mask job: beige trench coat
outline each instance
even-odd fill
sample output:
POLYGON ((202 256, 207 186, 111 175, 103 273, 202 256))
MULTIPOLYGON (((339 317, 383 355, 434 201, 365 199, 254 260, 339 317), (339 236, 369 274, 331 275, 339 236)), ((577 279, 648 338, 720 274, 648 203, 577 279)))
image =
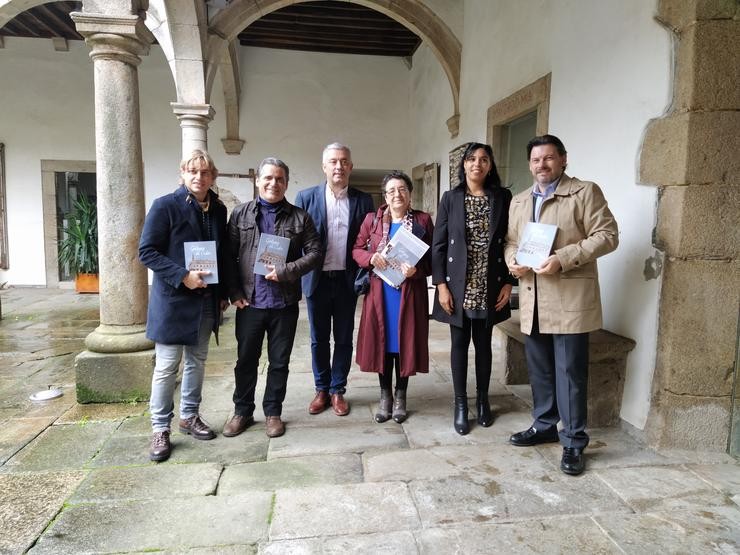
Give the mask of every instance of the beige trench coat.
MULTIPOLYGON (((616 249, 618 242, 618 227, 600 188, 595 183, 582 181, 564 174, 553 195, 542 203, 539 223, 554 224, 558 228, 553 248, 562 266, 561 272, 553 275, 539 275, 529 272, 519 280, 521 331, 526 334, 531 334, 533 322, 536 278, 539 322, 539 330, 543 333, 580 333, 593 331, 602 327, 602 312, 596 259, 616 249)), ((507 263, 514 262, 520 236, 527 222, 533 219, 534 199, 529 188, 514 197, 510 205, 509 224, 504 252, 507 263)))

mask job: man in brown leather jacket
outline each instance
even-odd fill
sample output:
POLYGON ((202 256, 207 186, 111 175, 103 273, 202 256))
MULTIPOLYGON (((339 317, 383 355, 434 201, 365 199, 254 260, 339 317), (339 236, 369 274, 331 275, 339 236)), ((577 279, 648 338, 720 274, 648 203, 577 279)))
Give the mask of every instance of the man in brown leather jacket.
POLYGON ((258 198, 238 206, 233 210, 228 223, 229 244, 234 271, 230 272, 229 295, 231 302, 237 307, 236 322, 236 336, 238 343, 238 358, 235 369, 234 413, 225 424, 223 435, 229 438, 238 435, 254 422, 254 394, 258 376, 258 367, 264 338, 267 333, 269 362, 263 404, 263 409, 266 419, 266 433, 270 438, 284 434, 285 426, 281 419, 282 405, 286 394, 289 365, 298 319, 298 302, 301 298, 301 277, 321 263, 322 256, 319 236, 311 218, 305 211, 289 203, 285 198, 289 175, 289 168, 281 159, 267 158, 259 164, 257 183, 259 192, 258 198), (267 265, 268 272, 264 275, 255 273, 255 264, 261 234, 268 234, 290 239, 285 261, 267 265))

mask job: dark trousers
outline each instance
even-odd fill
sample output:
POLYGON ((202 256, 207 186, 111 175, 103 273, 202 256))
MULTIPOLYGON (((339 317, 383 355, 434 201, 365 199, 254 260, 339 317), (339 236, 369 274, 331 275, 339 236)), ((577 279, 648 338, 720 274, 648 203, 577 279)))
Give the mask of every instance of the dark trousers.
POLYGON ((352 360, 354 320, 357 297, 348 287, 344 271, 334 271, 332 272, 323 272, 315 291, 311 297, 307 297, 307 307, 310 325, 312 365, 316 390, 344 394, 352 360), (332 333, 334 340, 334 353, 331 357, 330 342, 332 333))
POLYGON ((258 368, 264 337, 267 336, 268 366, 266 384, 263 400, 263 409, 265 416, 281 416, 283 402, 286 394, 290 357, 296 332, 299 306, 295 304, 281 309, 259 309, 249 306, 243 309, 237 309, 236 320, 236 336, 238 344, 238 359, 234 370, 235 380, 235 388, 233 397, 235 415, 252 416, 255 406, 254 397, 258 376, 258 368))
POLYGON ((454 393, 456 397, 467 397, 467 383, 468 349, 472 337, 475 353, 476 391, 488 393, 491 373, 492 361, 491 336, 493 327, 486 325, 486 319, 470 319, 463 313, 463 327, 458 327, 450 324, 451 344, 451 365, 454 393))
POLYGON ((392 382, 394 371, 394 364, 395 366, 396 386, 396 390, 406 391, 408 386, 408 377, 400 377, 400 368, 399 353, 386 353, 385 356, 383 373, 378 374, 379 378, 379 382, 381 389, 390 390, 392 387, 392 382))
POLYGON ((531 335, 525 337, 525 350, 531 387, 533 394, 533 409, 534 427, 539 430, 549 429, 562 420, 563 426, 559 434, 561 443, 564 447, 585 448, 590 440, 586 433, 589 338, 589 333, 567 334, 545 334, 539 332, 536 312, 531 335))

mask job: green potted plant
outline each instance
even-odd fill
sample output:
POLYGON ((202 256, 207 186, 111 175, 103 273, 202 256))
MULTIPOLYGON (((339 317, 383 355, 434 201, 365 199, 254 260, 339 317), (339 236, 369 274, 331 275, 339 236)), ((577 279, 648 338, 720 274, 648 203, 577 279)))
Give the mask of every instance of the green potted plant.
POLYGON ((88 197, 82 195, 75 200, 72 210, 67 216, 68 221, 67 226, 62 232, 62 237, 58 246, 58 255, 61 263, 69 265, 70 271, 75 273, 75 288, 78 293, 95 293, 99 292, 98 279, 98 244, 97 211, 96 205, 92 203, 88 197))

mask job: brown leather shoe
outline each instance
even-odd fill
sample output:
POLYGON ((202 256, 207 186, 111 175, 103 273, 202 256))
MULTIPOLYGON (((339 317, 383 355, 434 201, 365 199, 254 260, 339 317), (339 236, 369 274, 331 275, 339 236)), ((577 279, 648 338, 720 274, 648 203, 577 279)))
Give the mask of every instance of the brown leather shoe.
POLYGON ((243 432, 254 423, 254 418, 251 416, 246 416, 234 414, 225 424, 222 433, 226 437, 235 437, 243 432))
POLYGON ((285 432, 285 426, 282 421, 280 416, 266 416, 266 435, 271 438, 282 436, 285 432))
POLYGON ((171 452, 170 433, 169 431, 164 431, 162 432, 154 432, 151 439, 149 457, 151 461, 159 462, 167 460, 170 456, 171 452))
POLYGON ((329 393, 325 391, 317 391, 315 396, 309 406, 308 413, 313 415, 321 413, 331 405, 329 393))
POLYGON ((215 432, 201 419, 200 415, 195 415, 187 419, 180 419, 179 424, 179 432, 190 435, 195 439, 204 440, 210 440, 215 438, 216 436, 215 432))
POLYGON ((333 407, 334 411, 337 416, 344 416, 348 414, 350 410, 348 402, 344 399, 343 394, 339 393, 331 394, 331 403, 333 407))

